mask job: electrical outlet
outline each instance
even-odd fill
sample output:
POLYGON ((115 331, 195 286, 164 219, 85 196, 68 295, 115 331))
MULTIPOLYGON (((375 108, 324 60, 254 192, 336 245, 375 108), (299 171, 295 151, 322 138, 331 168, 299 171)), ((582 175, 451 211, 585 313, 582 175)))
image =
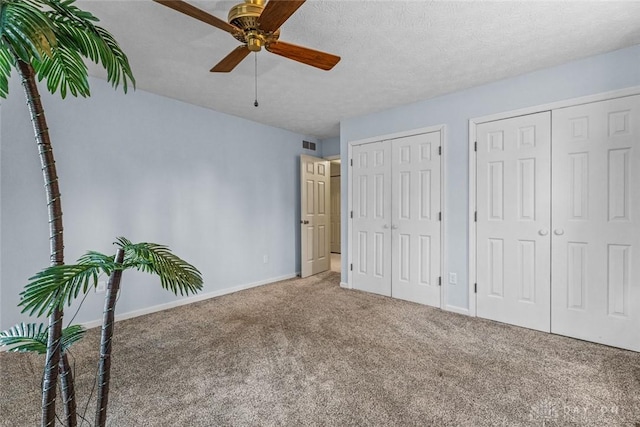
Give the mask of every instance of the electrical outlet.
POLYGON ((263 263, 265 263, 265 264, 269 262, 269 258, 268 255, 265 254, 263 257, 263 263))
POLYGON ((457 274, 455 273, 449 273, 449 283, 452 284, 457 284, 457 274))
POLYGON ((96 286, 95 291, 97 293, 102 293, 106 292, 106 282, 104 281, 99 281, 96 286))

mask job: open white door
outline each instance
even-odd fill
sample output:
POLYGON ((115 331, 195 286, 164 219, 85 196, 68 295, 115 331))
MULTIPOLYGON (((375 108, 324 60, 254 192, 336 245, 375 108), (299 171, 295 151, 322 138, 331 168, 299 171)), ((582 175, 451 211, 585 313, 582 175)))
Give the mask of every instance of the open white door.
POLYGON ((305 277, 325 271, 330 268, 330 255, 329 251, 330 231, 330 168, 329 161, 310 156, 300 155, 301 171, 301 277, 305 277))
POLYGON ((633 350, 640 352, 640 96, 632 96, 612 100, 553 110, 553 219, 552 332, 633 350))
POLYGON ((549 112, 535 114, 478 124, 477 129, 477 268, 477 316, 542 331, 550 332, 550 222, 551 216, 549 195, 550 191, 551 125, 549 112))

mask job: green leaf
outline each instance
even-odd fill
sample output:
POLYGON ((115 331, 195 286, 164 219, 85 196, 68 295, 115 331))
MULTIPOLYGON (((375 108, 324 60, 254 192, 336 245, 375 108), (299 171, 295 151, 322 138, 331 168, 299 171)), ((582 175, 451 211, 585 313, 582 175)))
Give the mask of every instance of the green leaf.
POLYGON ((62 99, 66 97, 67 91, 71 91, 72 94, 79 94, 84 97, 89 96, 88 69, 77 51, 71 50, 64 46, 59 46, 53 50, 51 56, 44 57, 42 61, 34 59, 33 65, 40 81, 47 78, 47 87, 50 92, 55 93, 59 88, 62 99))
POLYGON ((21 352, 33 352, 45 355, 47 346, 47 338, 48 336, 46 324, 37 324, 33 323, 29 324, 20 323, 5 331, 0 332, 0 346, 12 346, 8 351, 21 352))
POLYGON ((45 13, 36 2, 28 1, 4 0, 0 5, 0 36, 5 44, 11 47, 14 53, 25 62, 29 62, 33 58, 41 58, 50 55, 52 49, 57 43, 53 24, 45 13))
MULTIPOLYGON (((130 85, 135 86, 135 80, 127 57, 111 34, 106 30, 96 25, 98 20, 94 15, 75 6, 74 0, 0 0, 0 47, 12 58, 19 59, 32 65, 36 71, 39 82, 46 80, 48 90, 53 93, 59 92, 63 99, 68 95, 89 97, 88 69, 84 61, 85 58, 103 66, 107 72, 107 79, 115 89, 121 84, 125 93, 130 85)), ((7 65, 10 71, 16 60, 8 60, 0 52, 0 96, 5 96, 8 89, 8 72, 1 69, 7 65)))
MULTIPOLYGON (((33 323, 29 324, 21 323, 5 331, 0 332, 0 346, 5 346, 10 347, 7 351, 18 352, 34 352, 40 354, 45 354, 47 349, 48 333, 48 329, 46 325, 33 323)), ((63 354, 73 345, 84 337, 86 331, 81 325, 72 325, 62 330, 61 347, 63 354)))
POLYGON ((73 5, 74 1, 44 0, 53 10, 47 15, 56 25, 56 36, 61 40, 60 44, 78 51, 82 56, 102 65, 107 72, 107 79, 114 88, 121 84, 126 94, 130 82, 135 86, 135 80, 128 59, 113 36, 105 29, 94 24, 100 21, 90 13, 82 10, 73 5))
POLYGON ((9 87, 8 84, 11 73, 11 69, 13 65, 15 60, 7 49, 7 47, 0 42, 0 97, 5 98, 8 94, 9 87))
POLYGON ((123 269, 134 268, 138 270, 157 275, 160 277, 161 286, 166 289, 171 291, 175 294, 186 295, 190 293, 195 293, 202 289, 202 280, 201 273, 193 266, 175 255, 165 246, 153 243, 142 243, 134 244, 125 238, 121 237, 114 243, 125 251, 125 255, 123 265, 123 269))
POLYGON ((202 278, 200 272, 193 266, 175 255, 165 246, 153 243, 143 243, 133 244, 127 239, 120 237, 115 244, 125 251, 123 264, 115 263, 114 257, 91 251, 82 256, 76 264, 61 265, 48 267, 30 278, 21 295, 20 305, 23 312, 27 312, 31 315, 50 315, 55 307, 62 309, 66 303, 70 305, 80 292, 85 293, 91 288, 96 286, 100 274, 110 275, 115 270, 124 270, 132 268, 159 276, 162 287, 176 294, 185 295, 196 292, 202 289, 202 278))
POLYGON ((86 329, 80 325, 71 325, 63 329, 62 333, 61 344, 61 349, 64 354, 74 343, 79 341, 83 338, 86 333, 86 329))
POLYGON ((80 292, 86 293, 90 287, 96 288, 99 274, 109 274, 116 267, 112 262, 88 261, 77 264, 53 266, 46 268, 29 279, 29 282, 21 294, 21 300, 19 305, 23 307, 22 312, 27 312, 31 315, 50 315, 55 307, 62 309, 65 303, 70 305, 80 292))

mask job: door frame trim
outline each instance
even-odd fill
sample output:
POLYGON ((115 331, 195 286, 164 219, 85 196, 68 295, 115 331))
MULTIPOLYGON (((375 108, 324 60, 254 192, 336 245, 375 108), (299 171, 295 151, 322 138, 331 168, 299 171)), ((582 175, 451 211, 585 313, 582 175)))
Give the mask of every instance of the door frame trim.
MULTIPOLYGON (((440 145, 442 148, 442 152, 440 156, 440 210, 442 214, 440 236, 440 267, 442 282, 445 283, 444 276, 445 268, 448 264, 446 259, 445 244, 446 213, 445 206, 446 182, 445 163, 447 132, 445 124, 436 125, 360 139, 347 142, 348 149, 347 158, 347 204, 347 243, 348 247, 347 256, 347 283, 341 283, 341 286, 349 289, 353 289, 353 273, 349 266, 353 263, 352 218, 349 213, 353 211, 353 175, 351 170, 353 157, 353 147, 359 145, 423 134, 440 131, 440 145)), ((440 294, 440 308, 444 310, 449 310, 446 301, 446 286, 442 284, 440 294)))
POLYGON ((477 207, 476 200, 476 153, 473 146, 476 141, 476 129, 477 125, 488 122, 512 118, 527 115, 585 104, 636 95, 640 95, 640 86, 633 86, 627 88, 580 97, 529 107, 469 119, 468 164, 469 176, 468 223, 468 298, 469 304, 467 313, 471 316, 477 316, 477 298, 473 288, 477 280, 476 263, 476 231, 475 212, 477 207))

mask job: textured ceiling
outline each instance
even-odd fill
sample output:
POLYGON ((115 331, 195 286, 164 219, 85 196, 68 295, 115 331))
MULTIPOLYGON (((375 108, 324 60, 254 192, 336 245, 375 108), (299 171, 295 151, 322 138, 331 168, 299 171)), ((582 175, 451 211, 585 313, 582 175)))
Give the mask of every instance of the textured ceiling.
MULTIPOLYGON (((213 74, 208 70, 239 44, 229 34, 149 0, 85 1, 77 3, 100 17, 102 25, 113 33, 129 56, 140 89, 233 115, 323 139, 338 135, 341 120, 436 96, 600 53, 640 43, 640 1, 503 1, 499 2, 421 1, 309 0, 282 26, 282 40, 330 52, 343 58, 332 71, 322 71, 263 51, 258 54, 258 108, 254 108, 254 56, 247 57, 231 74, 213 74)), ((225 20, 228 10, 239 1, 190 1, 194 5, 225 20)), ((102 76, 102 70, 92 67, 92 74, 102 76)))

